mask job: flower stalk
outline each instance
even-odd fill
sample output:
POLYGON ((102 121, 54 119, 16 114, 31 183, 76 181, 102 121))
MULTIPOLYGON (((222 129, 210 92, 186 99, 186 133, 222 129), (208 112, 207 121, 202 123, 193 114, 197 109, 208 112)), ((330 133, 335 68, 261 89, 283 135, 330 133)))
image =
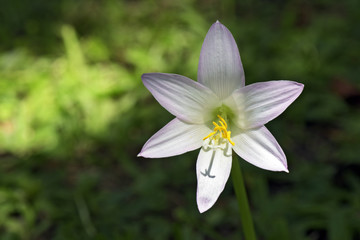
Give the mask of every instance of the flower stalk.
POLYGON ((240 165, 237 159, 232 160, 232 167, 231 172, 233 183, 234 188, 238 204, 240 212, 241 221, 243 230, 245 237, 246 240, 256 240, 256 237, 253 222, 251 213, 248 201, 245 187, 240 165))

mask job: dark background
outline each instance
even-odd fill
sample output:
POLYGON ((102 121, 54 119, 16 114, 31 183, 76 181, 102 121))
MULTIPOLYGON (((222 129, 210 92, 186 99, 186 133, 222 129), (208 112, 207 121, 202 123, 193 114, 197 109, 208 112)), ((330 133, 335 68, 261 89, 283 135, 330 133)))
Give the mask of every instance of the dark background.
POLYGON ((258 237, 267 240, 360 239, 360 26, 360 5, 358 0, 329 1, 324 0, 302 1, 298 0, 284 1, 249 0, 245 1, 175 1, 63 0, 59 1, 39 0, 34 1, 14 0, 1 2, 0 13, 0 239, 191 239, 241 239, 242 233, 235 196, 230 180, 214 207, 204 214, 199 214, 195 201, 196 184, 195 165, 198 151, 166 159, 145 159, 136 157, 145 141, 173 117, 159 105, 141 83, 141 73, 162 72, 177 73, 196 80, 198 59, 203 40, 212 23, 218 20, 229 28, 238 44, 246 75, 246 83, 283 79, 305 83, 304 92, 283 114, 267 125, 282 147, 287 156, 290 174, 261 170, 236 157, 242 166, 258 237))

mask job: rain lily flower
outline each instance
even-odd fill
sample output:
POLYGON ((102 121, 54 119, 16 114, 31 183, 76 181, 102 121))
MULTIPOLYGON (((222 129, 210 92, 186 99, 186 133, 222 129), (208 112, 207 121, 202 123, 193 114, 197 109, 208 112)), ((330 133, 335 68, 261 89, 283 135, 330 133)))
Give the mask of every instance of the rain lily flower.
POLYGON ((260 168, 273 171, 283 171, 288 172, 286 157, 283 151, 273 136, 264 125, 278 116, 299 96, 303 89, 303 84, 287 80, 260 82, 245 86, 244 72, 237 45, 230 31, 218 21, 211 26, 206 36, 201 50, 198 69, 198 82, 180 75, 160 73, 148 73, 142 75, 142 80, 145 86, 162 106, 176 117, 151 137, 145 144, 138 156, 149 158, 160 158, 173 156, 201 148, 196 162, 197 188, 197 202, 198 208, 201 213, 212 207, 223 190, 230 174, 232 163, 232 150, 246 161, 260 168))

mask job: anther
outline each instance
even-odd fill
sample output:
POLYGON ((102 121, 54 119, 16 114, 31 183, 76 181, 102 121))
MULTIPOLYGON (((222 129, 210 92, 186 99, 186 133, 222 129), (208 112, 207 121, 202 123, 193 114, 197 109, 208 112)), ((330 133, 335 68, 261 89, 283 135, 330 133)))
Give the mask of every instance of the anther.
POLYGON ((234 147, 235 143, 230 139, 231 133, 230 131, 227 131, 227 128, 228 126, 225 120, 219 115, 217 115, 220 120, 219 119, 220 126, 215 122, 213 122, 214 127, 215 125, 213 132, 211 133, 207 136, 202 139, 204 140, 208 138, 212 137, 212 139, 215 137, 218 139, 218 135, 217 137, 215 136, 214 135, 218 133, 221 135, 221 138, 227 139, 231 145, 232 144, 234 147))

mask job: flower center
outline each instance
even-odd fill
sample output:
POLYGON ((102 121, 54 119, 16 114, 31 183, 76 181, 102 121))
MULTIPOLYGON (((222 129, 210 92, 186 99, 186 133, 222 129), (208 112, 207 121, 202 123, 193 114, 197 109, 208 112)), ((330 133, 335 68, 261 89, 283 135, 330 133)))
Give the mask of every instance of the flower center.
POLYGON ((221 144, 223 140, 228 140, 234 147, 235 143, 230 139, 231 135, 231 131, 228 131, 227 128, 228 126, 225 120, 219 115, 216 116, 220 119, 218 124, 215 122, 213 122, 214 127, 214 131, 207 136, 202 139, 204 140, 210 137, 210 142, 212 142, 216 145, 220 145, 221 144))

